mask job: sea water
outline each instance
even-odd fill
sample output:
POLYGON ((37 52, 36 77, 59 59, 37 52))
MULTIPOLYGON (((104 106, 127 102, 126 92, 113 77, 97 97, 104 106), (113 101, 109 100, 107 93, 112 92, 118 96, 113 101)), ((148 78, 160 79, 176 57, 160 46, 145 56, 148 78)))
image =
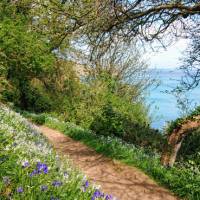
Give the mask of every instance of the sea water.
MULTIPOLYGON (((150 72, 152 76, 156 78, 160 83, 158 87, 153 87, 149 90, 149 94, 147 100, 147 102, 150 106, 150 114, 152 118, 152 126, 153 128, 162 129, 166 126, 167 122, 171 121, 182 115, 182 111, 178 108, 176 98, 172 95, 167 93, 166 91, 170 91, 178 85, 182 75, 183 75, 181 71, 176 69, 155 69, 150 72)), ((198 87, 193 90, 185 94, 190 103, 189 106, 190 109, 193 109, 195 106, 200 105, 200 88, 198 87)))

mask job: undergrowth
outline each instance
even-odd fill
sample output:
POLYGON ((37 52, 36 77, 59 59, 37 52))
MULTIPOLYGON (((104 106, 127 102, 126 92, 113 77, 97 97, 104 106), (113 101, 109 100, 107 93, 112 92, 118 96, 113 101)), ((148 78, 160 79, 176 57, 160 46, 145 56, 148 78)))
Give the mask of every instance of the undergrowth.
MULTIPOLYGON (((97 188, 89 183, 85 176, 84 176, 77 170, 73 167, 68 159, 63 159, 56 154, 52 147, 39 131, 37 131, 33 125, 26 120, 20 115, 1 105, 0 106, 0 200, 6 200, 10 199, 17 200, 47 200, 60 200, 64 199, 71 200, 76 200, 114 199, 109 195, 105 195, 97 188)), ((37 122, 41 122, 39 119, 37 122)))

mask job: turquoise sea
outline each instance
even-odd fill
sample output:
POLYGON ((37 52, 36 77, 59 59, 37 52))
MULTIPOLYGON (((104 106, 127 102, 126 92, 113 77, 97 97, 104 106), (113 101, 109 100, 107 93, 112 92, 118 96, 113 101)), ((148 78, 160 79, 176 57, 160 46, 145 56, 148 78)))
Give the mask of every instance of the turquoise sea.
MULTIPOLYGON (((160 81, 160 82, 159 86, 155 88, 155 87, 150 89, 148 98, 147 99, 148 104, 150 104, 150 113, 152 117, 153 122, 152 123, 152 127, 156 128, 161 129, 166 125, 167 121, 170 121, 176 119, 176 118, 181 116, 181 113, 177 106, 177 102, 175 97, 172 95, 168 94, 164 91, 169 90, 170 90, 176 86, 182 75, 181 71, 180 71, 176 69, 155 69, 151 70, 151 75, 160 81)), ((199 88, 195 88, 194 90, 187 93, 186 94, 186 95, 190 102, 190 108, 194 108, 196 105, 200 105, 200 86, 199 88)))

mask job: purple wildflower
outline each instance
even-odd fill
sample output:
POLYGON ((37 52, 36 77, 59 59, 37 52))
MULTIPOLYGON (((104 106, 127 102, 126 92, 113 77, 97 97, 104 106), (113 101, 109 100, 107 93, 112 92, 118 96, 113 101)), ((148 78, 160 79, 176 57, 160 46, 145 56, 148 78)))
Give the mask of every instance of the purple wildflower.
POLYGON ((101 197, 101 193, 98 189, 94 192, 94 196, 97 197, 101 197))
POLYGON ((23 188, 22 187, 18 187, 17 190, 18 193, 23 193, 23 188))
POLYGON ((68 178, 69 176, 70 175, 66 172, 63 173, 63 174, 65 178, 68 178))
POLYGON ((43 172, 45 174, 49 173, 48 172, 48 166, 45 164, 38 162, 36 168, 38 168, 34 170, 30 175, 30 177, 31 177, 37 174, 41 174, 43 172))
POLYGON ((49 188, 47 187, 49 186, 43 185, 39 188, 41 188, 41 191, 45 191, 49 188))
POLYGON ((102 194, 98 189, 96 190, 95 191, 91 199, 91 200, 95 200, 97 198, 105 197, 104 196, 103 192, 102 194))
POLYGON ((48 172, 48 166, 45 164, 38 162, 37 165, 37 169, 39 173, 44 172, 46 175, 48 172))
POLYGON ((22 167, 25 168, 29 166, 29 162, 27 161, 26 161, 22 163, 22 167))
POLYGON ((88 179, 85 183, 85 188, 88 188, 89 187, 89 183, 88 179))
POLYGON ((111 195, 106 195, 105 200, 112 200, 113 198, 113 196, 111 195))
POLYGON ((33 171, 30 175, 31 178, 33 176, 39 173, 38 172, 37 170, 33 170, 33 171))
POLYGON ((54 187, 58 187, 62 185, 62 182, 56 180, 52 182, 52 184, 54 187))
POLYGON ((86 181, 81 188, 84 193, 89 186, 89 181, 87 179, 86 181))

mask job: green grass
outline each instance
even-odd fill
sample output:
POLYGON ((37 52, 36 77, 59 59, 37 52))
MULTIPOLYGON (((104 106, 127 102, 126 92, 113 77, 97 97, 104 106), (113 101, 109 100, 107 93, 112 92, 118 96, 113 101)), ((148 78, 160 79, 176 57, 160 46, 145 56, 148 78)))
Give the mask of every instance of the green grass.
MULTIPOLYGON (((20 115, 5 107, 0 104, 0 200, 6 200, 10 199, 17 200, 68 200, 91 200, 95 193, 96 188, 92 185, 86 186, 86 177, 73 167, 68 159, 63 159, 57 155, 55 151, 42 134, 35 129, 35 127, 20 115)), ((106 199, 102 197, 101 199, 106 199)))
MULTIPOLYGON (((48 117, 46 114, 45 125, 49 127, 60 131, 74 139, 82 142, 88 146, 96 150, 97 152, 109 157, 120 161, 126 164, 138 167, 140 169, 159 183, 164 186, 168 188, 177 195, 185 199, 196 200, 200 200, 200 174, 195 172, 191 169, 176 166, 172 168, 167 168, 163 167, 160 163, 160 158, 159 154, 153 153, 149 151, 135 146, 131 144, 126 143, 120 139, 115 137, 111 137, 99 136, 91 132, 73 124, 67 122, 63 122, 58 120, 54 118, 48 117)), ((36 121, 37 115, 32 116, 33 121, 36 121)))

